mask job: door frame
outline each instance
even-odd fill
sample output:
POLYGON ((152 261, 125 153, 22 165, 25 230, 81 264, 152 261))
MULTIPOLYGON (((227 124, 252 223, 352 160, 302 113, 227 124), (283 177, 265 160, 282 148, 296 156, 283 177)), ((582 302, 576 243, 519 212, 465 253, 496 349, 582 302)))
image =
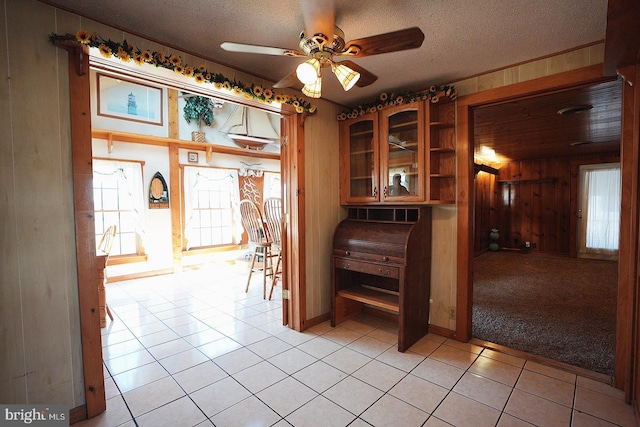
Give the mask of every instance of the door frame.
MULTIPOLYGON (((102 361, 102 346, 98 304, 98 271, 96 267, 92 180, 92 145, 90 95, 89 48, 72 42, 57 42, 57 46, 68 51, 68 66, 72 170, 74 194, 74 208, 77 270, 82 357, 84 380, 86 418, 92 418, 106 410, 106 399, 102 361)), ((283 253, 283 289, 290 289, 291 296, 282 312, 288 314, 288 326, 300 331, 306 305, 304 234, 304 114, 297 114, 292 107, 284 105, 281 112, 285 126, 285 143, 281 144, 281 174, 286 192, 283 196, 286 221, 284 239, 287 248, 283 253)))
MULTIPOLYGON (((603 66, 599 64, 592 66, 472 94, 458 98, 457 109, 457 206, 458 210, 457 223, 458 236, 457 253, 457 284, 456 297, 457 313, 455 339, 466 342, 471 339, 472 329, 473 273, 474 176, 473 165, 474 145, 473 138, 474 132, 473 109, 479 107, 498 102, 502 102, 614 80, 618 76, 603 76, 603 66)), ((636 227, 632 215, 637 206, 637 191, 635 183, 638 173, 638 158, 633 156, 633 140, 625 137, 624 131, 621 142, 622 186, 622 201, 621 240, 619 256, 619 268, 620 272, 632 270, 623 263, 634 262, 637 248, 636 227)), ((621 274, 618 280, 618 291, 616 341, 614 384, 617 388, 628 390, 628 381, 631 371, 630 344, 633 321, 629 295, 633 294, 635 283, 631 274, 621 274)), ((623 94, 623 118, 625 98, 623 94)))

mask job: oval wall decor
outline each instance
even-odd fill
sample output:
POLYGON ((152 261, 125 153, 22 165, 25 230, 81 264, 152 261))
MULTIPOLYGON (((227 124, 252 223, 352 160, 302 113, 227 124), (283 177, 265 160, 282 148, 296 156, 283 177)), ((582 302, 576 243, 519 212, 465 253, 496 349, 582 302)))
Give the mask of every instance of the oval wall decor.
POLYGON ((149 209, 158 209, 169 208, 169 203, 168 188, 165 180, 160 172, 156 172, 154 176, 151 181, 149 189, 149 209))

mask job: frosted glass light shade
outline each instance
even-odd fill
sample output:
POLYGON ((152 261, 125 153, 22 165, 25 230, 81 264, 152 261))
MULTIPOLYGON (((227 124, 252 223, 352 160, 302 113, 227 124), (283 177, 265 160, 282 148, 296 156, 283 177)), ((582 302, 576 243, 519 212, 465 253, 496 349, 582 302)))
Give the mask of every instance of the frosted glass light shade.
POLYGON ((360 77, 360 73, 359 73, 344 65, 340 64, 332 63, 332 70, 343 87, 344 90, 347 91, 351 89, 357 82, 360 77))
POLYGON ((320 98, 321 96, 321 89, 322 77, 318 76, 316 80, 313 83, 305 85, 302 89, 302 93, 312 98, 320 98))
POLYGON ((306 85, 310 85, 314 83, 318 78, 319 74, 320 64, 316 58, 312 58, 307 61, 299 65, 296 70, 296 74, 298 78, 302 83, 306 85))

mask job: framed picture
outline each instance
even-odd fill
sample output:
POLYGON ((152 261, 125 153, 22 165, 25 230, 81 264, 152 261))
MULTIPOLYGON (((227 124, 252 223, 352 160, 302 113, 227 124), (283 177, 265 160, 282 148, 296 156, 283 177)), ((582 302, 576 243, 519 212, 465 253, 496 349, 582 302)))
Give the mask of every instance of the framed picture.
POLYGON ((97 74, 97 115, 114 118, 161 126, 163 125, 163 89, 98 73, 97 74))
POLYGON ((198 153, 196 152, 188 152, 188 162, 191 163, 198 163, 198 153))

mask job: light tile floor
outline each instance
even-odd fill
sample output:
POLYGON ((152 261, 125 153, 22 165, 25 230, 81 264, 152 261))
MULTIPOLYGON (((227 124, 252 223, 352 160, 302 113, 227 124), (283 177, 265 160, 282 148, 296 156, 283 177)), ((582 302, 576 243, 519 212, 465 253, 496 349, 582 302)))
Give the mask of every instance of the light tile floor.
POLYGON ((622 392, 595 380, 513 356, 430 334, 404 354, 396 351, 396 325, 371 316, 360 316, 333 329, 327 321, 300 334, 281 325, 281 289, 277 287, 272 301, 262 300, 261 278, 255 275, 248 294, 244 292, 247 270, 243 262, 233 265, 222 263, 213 267, 178 274, 107 284, 107 299, 116 320, 103 329, 103 349, 107 412, 78 426, 150 426, 154 427, 227 426, 274 426, 278 427, 363 426, 636 426, 631 407, 624 403, 622 392))

